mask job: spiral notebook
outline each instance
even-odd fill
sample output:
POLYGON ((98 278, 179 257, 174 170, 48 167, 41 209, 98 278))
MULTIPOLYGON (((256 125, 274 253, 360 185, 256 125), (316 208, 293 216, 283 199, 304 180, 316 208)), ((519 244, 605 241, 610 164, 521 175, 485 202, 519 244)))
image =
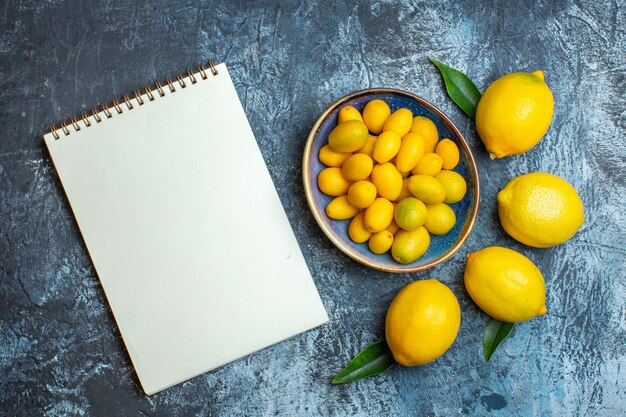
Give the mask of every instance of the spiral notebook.
POLYGON ((225 64, 210 65, 131 95, 52 128, 43 136, 144 392, 149 395, 327 322, 328 318, 275 189, 225 64))

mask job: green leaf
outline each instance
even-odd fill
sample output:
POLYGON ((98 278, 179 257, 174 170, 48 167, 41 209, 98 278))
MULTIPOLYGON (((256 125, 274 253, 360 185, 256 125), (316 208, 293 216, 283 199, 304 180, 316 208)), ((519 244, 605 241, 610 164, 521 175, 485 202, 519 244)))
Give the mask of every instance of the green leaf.
POLYGON ((373 375, 381 374, 394 364, 396 363, 385 339, 383 339, 370 345, 364 349, 332 380, 332 384, 339 384, 353 381, 373 375))
POLYGON ((504 322, 499 321, 490 317, 486 324, 483 334, 483 348, 485 360, 488 362, 497 348, 509 335, 514 327, 514 323, 504 322))
POLYGON ((448 94, 458 107, 470 117, 474 119, 478 103, 481 97, 481 93, 475 85, 466 75, 459 71, 440 62, 433 58, 428 58, 439 70, 443 77, 448 94))

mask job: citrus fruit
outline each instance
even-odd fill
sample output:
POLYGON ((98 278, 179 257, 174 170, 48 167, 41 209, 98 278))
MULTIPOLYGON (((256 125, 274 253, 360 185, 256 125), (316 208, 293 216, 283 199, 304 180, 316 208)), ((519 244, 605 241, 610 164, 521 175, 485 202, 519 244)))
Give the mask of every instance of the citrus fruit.
POLYGON ((455 168, 459 161, 460 157, 459 150, 456 144, 451 140, 447 138, 443 139, 437 144, 435 152, 438 155, 442 158, 442 168, 447 170, 451 170, 455 168))
POLYGON ((371 181, 376 186, 379 196, 383 197, 391 201, 395 200, 401 194, 403 183, 403 179, 401 174, 392 163, 389 162, 384 164, 379 164, 374 167, 371 174, 371 181))
POLYGON ((435 153, 428 152, 424 154, 416 166, 412 169, 412 173, 416 175, 427 175, 434 176, 438 174, 442 168, 443 162, 441 156, 435 153))
POLYGON ((341 170, 345 179, 349 181, 358 181, 367 178, 371 173, 373 166, 373 161, 368 155, 361 153, 356 153, 349 157, 343 164, 341 170))
POLYGON ((407 186, 410 192, 418 199, 427 204, 434 204, 444 202, 446 195, 445 189, 443 186, 436 178, 428 175, 412 175, 409 179, 407 186))
POLYGON ((537 315, 542 315, 546 313, 546 289, 544 279, 540 271, 532 261, 520 253, 508 248, 494 246, 483 249, 468 256, 464 276, 464 280, 466 288, 471 297, 478 306, 489 315, 498 320, 508 322, 519 322, 527 320, 537 315))
POLYGON ((466 180, 461 175, 454 171, 442 170, 434 177, 444 186, 446 194, 445 203, 452 204, 461 201, 465 195, 467 188, 466 180))
POLYGON ((382 230, 382 231, 372 234, 368 242, 368 246, 371 251, 376 254, 382 254, 388 251, 392 245, 394 238, 393 233, 388 230, 382 230))
POLYGON ((400 263, 405 264, 413 262, 421 257, 427 250, 430 244, 430 236, 427 230, 423 227, 418 227, 417 229, 409 231, 407 230, 400 230, 396 233, 392 248, 392 255, 393 259, 400 263))
POLYGON ((456 222, 456 216, 453 210, 445 203, 439 203, 428 206, 425 218, 424 227, 431 233, 437 235, 443 235, 449 232, 454 226, 456 222))
POLYGON ((338 220, 343 220, 351 218, 355 216, 359 211, 359 209, 350 205, 348 200, 347 195, 343 195, 334 198, 326 207, 326 212, 327 216, 333 219, 338 220))
POLYGON ((353 152, 361 148, 366 142, 368 135, 368 130, 365 124, 358 120, 349 120, 337 125, 330 133, 328 139, 330 148, 336 152, 353 152))
POLYGON ((412 126, 413 118, 412 112, 408 109, 404 108, 400 108, 391 114, 387 119, 384 124, 383 131, 395 131, 401 137, 407 134, 410 130, 412 126))
POLYGON ((366 229, 363 221, 364 219, 364 213, 365 212, 361 211, 352 219, 349 225, 348 230, 348 234, 351 239, 356 243, 362 243, 367 241, 370 237, 372 233, 366 229))
POLYGON ((318 188, 324 193, 331 196, 339 196, 347 193, 351 183, 344 178, 340 168, 333 167, 323 169, 318 176, 318 188))
POLYGON ((391 113, 389 106, 382 100, 376 99, 368 102, 365 106, 363 112, 363 120, 370 132, 376 135, 382 132, 385 122, 391 113))
POLYGON ((319 160, 325 165, 329 167, 341 167, 345 160, 350 157, 351 153, 336 152, 331 149, 329 145, 325 145, 320 149, 319 156, 319 160))
POLYGON ((544 80, 543 71, 536 71, 532 73, 516 72, 503 76, 490 85, 480 99, 476 111, 476 127, 479 135, 486 147, 492 158, 500 158, 525 152, 535 146, 547 132, 553 115, 554 105, 553 95, 544 80))
POLYGON ((347 106, 342 108, 339 112, 338 117, 338 122, 339 124, 349 120, 357 120, 362 122, 363 120, 361 115, 357 109, 352 106, 347 106))
POLYGON ((385 325, 386 340, 395 360, 400 364, 406 366, 422 365, 432 361, 444 354, 453 343, 458 333, 461 317, 459 304, 454 294, 448 287, 435 279, 416 281, 404 287, 396 296, 390 305, 387 313, 385 325))
POLYGON ((393 220, 394 210, 393 204, 388 200, 384 198, 376 198, 374 202, 365 210, 364 221, 365 226, 370 232, 375 233, 386 229, 393 220))
POLYGON ((413 197, 409 197, 400 201, 395 208, 394 218, 399 227, 405 230, 414 230, 423 225, 426 219, 426 215, 427 209, 424 203, 413 197))
POLYGON ((415 133, 407 133, 401 140, 401 145, 396 157, 395 165, 400 172, 406 172, 412 170, 422 157, 424 153, 424 141, 422 137, 415 133))
POLYGON ((564 242, 573 236, 584 223, 584 210, 582 202, 576 191, 568 182, 553 174, 536 172, 520 176, 513 179, 500 191, 497 197, 498 203, 498 212, 502 226, 509 235, 520 242, 533 247, 543 248, 553 246, 564 242))
POLYGON ((396 156, 401 146, 401 137, 394 131, 383 131, 378 137, 373 146, 372 153, 373 159, 380 163, 386 163, 396 156))
POLYGON ((438 142, 438 131, 436 125, 428 118, 421 116, 416 116, 413 120, 410 132, 419 134, 423 138, 425 145, 425 152, 435 152, 436 146, 438 142))
POLYGON ((377 195, 377 191, 375 185, 368 181, 360 180, 351 185, 348 191, 348 200, 351 205, 358 208, 366 208, 370 206, 374 201, 377 195))

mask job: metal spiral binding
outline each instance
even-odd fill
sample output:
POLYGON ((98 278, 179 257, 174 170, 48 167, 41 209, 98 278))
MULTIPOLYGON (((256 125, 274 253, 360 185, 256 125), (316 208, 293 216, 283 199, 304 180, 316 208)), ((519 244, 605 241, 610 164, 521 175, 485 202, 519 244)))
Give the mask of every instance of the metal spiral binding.
POLYGON ((147 96, 148 101, 155 101, 155 90, 159 97, 165 97, 165 92, 164 87, 167 87, 171 94, 177 91, 175 83, 182 89, 186 88, 188 84, 185 80, 186 76, 192 85, 198 83, 199 79, 204 80, 208 79, 209 75, 209 70, 213 77, 218 75, 218 71, 213 61, 208 61, 207 66, 201 65, 196 73, 188 69, 186 74, 182 73, 178 74, 175 81, 168 77, 164 86, 158 79, 153 90, 150 86, 145 86, 143 94, 139 89, 134 91, 134 97, 126 93, 122 98, 123 102, 118 99, 112 100, 111 104, 103 103, 100 110, 96 107, 91 110, 91 115, 86 111, 81 114, 80 118, 74 116, 70 117, 70 121, 64 120, 60 122, 60 128, 57 129, 55 124, 50 124, 50 132, 56 140, 61 139, 61 133, 68 137, 71 133, 70 127, 76 132, 81 130, 80 120, 82 120, 85 128, 91 127, 93 123, 90 118, 97 124, 102 122, 103 120, 99 113, 103 113, 109 119, 115 116, 111 109, 112 107, 117 114, 121 114, 125 111, 133 110, 135 107, 132 102, 133 98, 136 101, 138 106, 143 106, 146 102, 143 96, 147 96), (125 104, 126 110, 121 106, 125 104))

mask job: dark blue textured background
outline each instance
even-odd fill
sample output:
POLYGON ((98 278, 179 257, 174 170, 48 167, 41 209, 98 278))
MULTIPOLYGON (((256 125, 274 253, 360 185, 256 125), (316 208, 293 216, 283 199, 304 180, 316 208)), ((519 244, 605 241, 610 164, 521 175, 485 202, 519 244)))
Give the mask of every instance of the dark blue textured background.
POLYGON ((0 414, 12 416, 40 415, 157 416, 182 415, 497 415, 622 415, 626 405, 625 316, 626 162, 625 125, 626 13, 623 1, 550 1, 372 2, 334 6, 327 2, 236 3, 232 2, 41 1, 13 0, 0 3, 0 378, 0 414), (153 80, 165 78, 208 59, 226 61, 266 161, 331 319, 327 325, 150 397, 143 397, 64 195, 53 173, 41 136, 49 124, 118 97, 153 80), (318 116, 336 98, 365 87, 395 87, 413 92, 436 104, 456 122, 475 151, 482 181, 482 204, 476 225, 466 244, 450 260, 424 273, 392 275, 364 268, 339 252, 322 234, 308 211, 301 185, 300 159, 308 132, 318 116), (395 368, 381 376, 342 386, 331 386, 328 381, 360 348, 382 336, 385 310, 396 292, 409 281, 436 276, 454 290, 463 309, 459 338, 445 356, 423 368, 395 368), (437 71, 426 59, 431 55, 466 72, 482 90, 501 75, 518 70, 543 69, 556 100, 554 121, 544 140, 528 154, 490 162, 472 123, 447 98, 437 71), (508 246, 528 255, 543 270, 548 286, 548 315, 520 325, 487 365, 482 357, 480 339, 486 316, 471 302, 461 283, 465 254, 493 244, 508 246), (579 190, 586 208, 586 224, 568 243, 549 249, 530 249, 509 238, 499 225, 494 197, 511 177, 538 170, 563 176, 579 190))

